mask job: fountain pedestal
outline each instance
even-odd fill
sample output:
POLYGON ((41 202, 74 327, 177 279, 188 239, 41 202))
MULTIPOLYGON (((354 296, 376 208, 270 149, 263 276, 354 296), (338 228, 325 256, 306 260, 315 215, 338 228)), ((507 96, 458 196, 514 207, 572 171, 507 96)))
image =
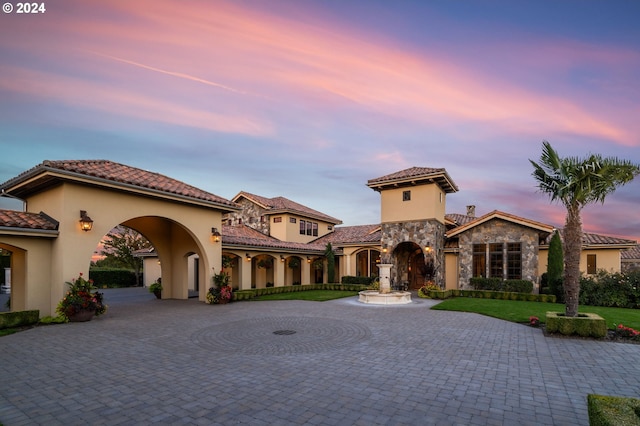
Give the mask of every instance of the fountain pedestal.
POLYGON ((394 304, 406 304, 411 303, 411 293, 407 291, 392 291, 390 284, 390 270, 393 265, 391 264, 379 264, 380 278, 380 287, 379 291, 375 290, 367 290, 359 292, 359 301, 363 303, 387 305, 394 304))

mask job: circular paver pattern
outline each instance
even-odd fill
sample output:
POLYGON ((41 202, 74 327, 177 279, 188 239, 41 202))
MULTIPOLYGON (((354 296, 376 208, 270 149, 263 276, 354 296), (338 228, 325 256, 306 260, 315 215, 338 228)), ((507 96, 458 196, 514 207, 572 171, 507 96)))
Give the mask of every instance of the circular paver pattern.
POLYGON ((366 326, 354 323, 325 318, 303 317, 297 317, 272 317, 248 319, 216 325, 199 330, 191 336, 192 341, 208 350, 228 353, 231 352, 248 355, 284 355, 317 353, 345 347, 368 339, 372 334, 366 326))

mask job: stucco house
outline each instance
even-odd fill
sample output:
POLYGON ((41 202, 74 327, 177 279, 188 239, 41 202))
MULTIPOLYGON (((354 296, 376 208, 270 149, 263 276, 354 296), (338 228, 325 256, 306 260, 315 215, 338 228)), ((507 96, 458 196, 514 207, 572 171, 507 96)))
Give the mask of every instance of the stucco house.
MULTIPOLYGON (((195 295, 203 302, 213 275, 223 269, 230 274, 233 287, 241 289, 341 281, 342 276, 377 276, 379 263, 391 264, 391 285, 415 289, 429 281, 446 288, 468 288, 470 277, 481 276, 532 280, 536 284, 545 270, 549 240, 555 230, 553 226, 496 210, 476 218, 474 206, 468 206, 466 213, 446 213, 446 196, 460 190, 444 168, 414 167, 369 180, 366 185, 380 194, 381 220, 375 224, 346 226, 338 219, 283 197, 269 198, 243 191, 228 200, 160 174, 104 160, 73 160, 69 161, 46 161, 0 185, 3 194, 25 200, 23 211, 0 209, 0 249, 11 256, 13 310, 40 309, 42 315, 51 315, 64 293, 64 283, 80 272, 87 273, 93 252, 104 235, 119 223, 140 232, 154 245, 156 251, 145 254, 146 283, 162 277, 164 298, 182 299, 195 295), (328 277, 324 254, 329 242, 336 256, 336 277, 328 277)), ((634 263, 622 255, 638 249, 635 241, 585 233, 581 269, 585 273, 594 273, 598 269, 621 271, 621 265, 634 263)))

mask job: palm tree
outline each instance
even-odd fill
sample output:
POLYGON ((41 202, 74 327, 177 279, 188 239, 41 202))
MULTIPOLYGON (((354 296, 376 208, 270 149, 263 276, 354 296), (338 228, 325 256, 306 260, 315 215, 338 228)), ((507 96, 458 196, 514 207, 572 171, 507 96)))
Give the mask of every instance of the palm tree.
POLYGON ((567 209, 564 232, 564 275, 565 315, 571 317, 577 316, 580 281, 580 259, 582 240, 581 210, 585 205, 597 202, 604 203, 605 197, 619 187, 633 180, 636 175, 640 174, 640 165, 613 157, 604 158, 600 155, 590 154, 587 158, 567 157, 562 159, 547 141, 543 141, 543 147, 539 164, 529 159, 534 168, 533 175, 541 191, 548 194, 552 201, 560 201, 567 209))

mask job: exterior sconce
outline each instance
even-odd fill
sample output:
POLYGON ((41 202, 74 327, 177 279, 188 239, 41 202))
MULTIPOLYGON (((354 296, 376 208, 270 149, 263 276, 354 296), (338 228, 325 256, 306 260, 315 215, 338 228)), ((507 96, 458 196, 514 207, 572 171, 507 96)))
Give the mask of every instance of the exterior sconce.
POLYGON ((251 257, 249 253, 247 253, 246 252, 245 257, 247 261, 251 261, 251 257))
POLYGON ((85 210, 81 210, 80 213, 80 220, 79 220, 81 228, 83 231, 87 232, 91 230, 93 225, 93 221, 87 214, 85 210))
POLYGON ((307 263, 311 263, 311 261, 310 257, 307 257, 307 263))
POLYGON ((427 242, 427 244, 425 248, 425 252, 428 253, 430 253, 432 249, 430 245, 430 242, 427 242))
POLYGON ((213 227, 212 229, 211 227, 211 231, 214 242, 220 242, 221 236, 221 235, 217 228, 213 227))
POLYGON ((387 253, 388 251, 387 245, 385 244, 382 249, 383 253, 387 253))
POLYGON ((283 255, 280 255, 280 260, 281 262, 285 262, 285 259, 283 255))

